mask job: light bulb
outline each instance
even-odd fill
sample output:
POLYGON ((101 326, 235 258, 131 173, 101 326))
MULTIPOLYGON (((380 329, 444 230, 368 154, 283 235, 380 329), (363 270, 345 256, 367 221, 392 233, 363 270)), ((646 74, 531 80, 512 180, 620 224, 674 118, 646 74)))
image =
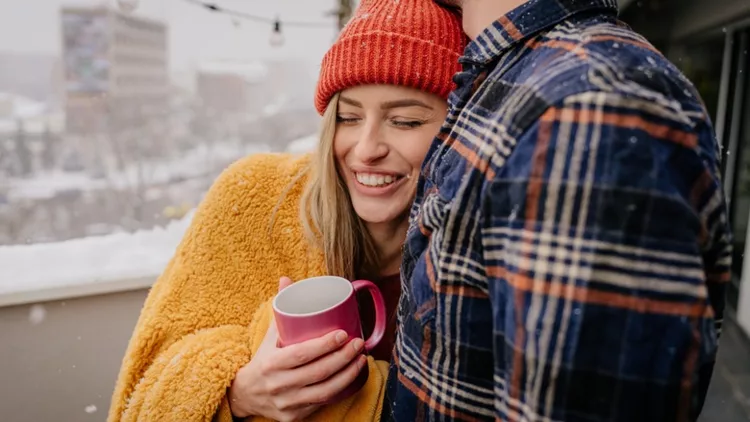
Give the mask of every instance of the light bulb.
POLYGON ((285 39, 281 31, 281 23, 278 18, 274 23, 273 29, 269 41, 270 45, 274 47, 281 47, 284 43, 285 39))
POLYGON ((129 13, 133 11, 137 8, 138 4, 138 0, 117 0, 117 4, 119 8, 122 12, 129 13))

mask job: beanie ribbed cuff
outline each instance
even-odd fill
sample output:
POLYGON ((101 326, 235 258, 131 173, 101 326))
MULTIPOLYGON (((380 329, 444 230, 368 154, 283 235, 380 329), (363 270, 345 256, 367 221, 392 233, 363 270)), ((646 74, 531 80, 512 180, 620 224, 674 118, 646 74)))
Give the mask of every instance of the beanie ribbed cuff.
POLYGON ((452 76, 461 69, 458 63, 459 54, 435 43, 391 32, 374 31, 366 34, 357 34, 338 41, 325 56, 322 63, 319 86, 316 92, 315 105, 318 112, 323 114, 333 94, 349 87, 370 84, 385 84, 405 86, 432 93, 445 99, 454 87, 452 76), (435 62, 439 57, 444 63, 435 62), (453 67, 445 64, 454 63, 453 67))

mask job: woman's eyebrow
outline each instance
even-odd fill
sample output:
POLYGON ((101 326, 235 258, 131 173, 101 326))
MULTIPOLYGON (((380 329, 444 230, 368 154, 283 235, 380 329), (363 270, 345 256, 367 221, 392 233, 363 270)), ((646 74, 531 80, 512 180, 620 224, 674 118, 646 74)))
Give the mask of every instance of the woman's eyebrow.
POLYGON ((339 100, 344 103, 348 104, 352 106, 362 108, 362 103, 344 96, 340 96, 339 100))
POLYGON ((381 109, 385 110, 388 109, 403 107, 420 107, 428 109, 433 111, 433 107, 419 100, 415 99, 405 99, 399 100, 385 102, 381 104, 381 109))

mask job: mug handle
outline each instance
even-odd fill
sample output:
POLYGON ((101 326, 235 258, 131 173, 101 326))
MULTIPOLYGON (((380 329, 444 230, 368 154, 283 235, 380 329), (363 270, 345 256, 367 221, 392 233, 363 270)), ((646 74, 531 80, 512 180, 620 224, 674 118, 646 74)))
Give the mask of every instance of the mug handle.
POLYGON ((368 339, 366 339, 364 347, 368 353, 372 351, 382 339, 385 333, 386 325, 386 312, 385 303, 381 292, 375 284, 366 280, 357 280, 352 283, 354 290, 357 291, 364 289, 368 290, 372 298, 375 310, 375 322, 373 330, 368 339))

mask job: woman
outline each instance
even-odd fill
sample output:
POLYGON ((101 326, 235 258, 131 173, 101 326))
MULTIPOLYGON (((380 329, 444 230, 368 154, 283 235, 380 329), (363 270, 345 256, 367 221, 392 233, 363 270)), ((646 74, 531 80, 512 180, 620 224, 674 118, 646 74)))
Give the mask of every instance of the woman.
MULTIPOLYGON (((446 114, 446 102, 465 42, 459 19, 428 0, 363 0, 356 14, 324 58, 314 104, 323 117, 319 147, 312 157, 281 155, 255 155, 235 163, 220 176, 193 217, 193 222, 170 263, 149 294, 124 359, 109 411, 109 421, 230 421, 252 416, 280 420, 379 420, 386 371, 395 333, 395 311, 400 285, 398 278, 401 248, 422 161, 446 114), (279 350, 269 302, 279 289, 296 280, 324 274, 373 280, 383 292, 391 319, 386 338, 367 360, 359 356, 363 340, 346 338, 338 332, 279 350), (358 393, 342 402, 318 406, 353 381, 363 364, 369 367, 368 383, 358 393)), ((371 307, 362 302, 363 329, 371 330, 371 307)))

